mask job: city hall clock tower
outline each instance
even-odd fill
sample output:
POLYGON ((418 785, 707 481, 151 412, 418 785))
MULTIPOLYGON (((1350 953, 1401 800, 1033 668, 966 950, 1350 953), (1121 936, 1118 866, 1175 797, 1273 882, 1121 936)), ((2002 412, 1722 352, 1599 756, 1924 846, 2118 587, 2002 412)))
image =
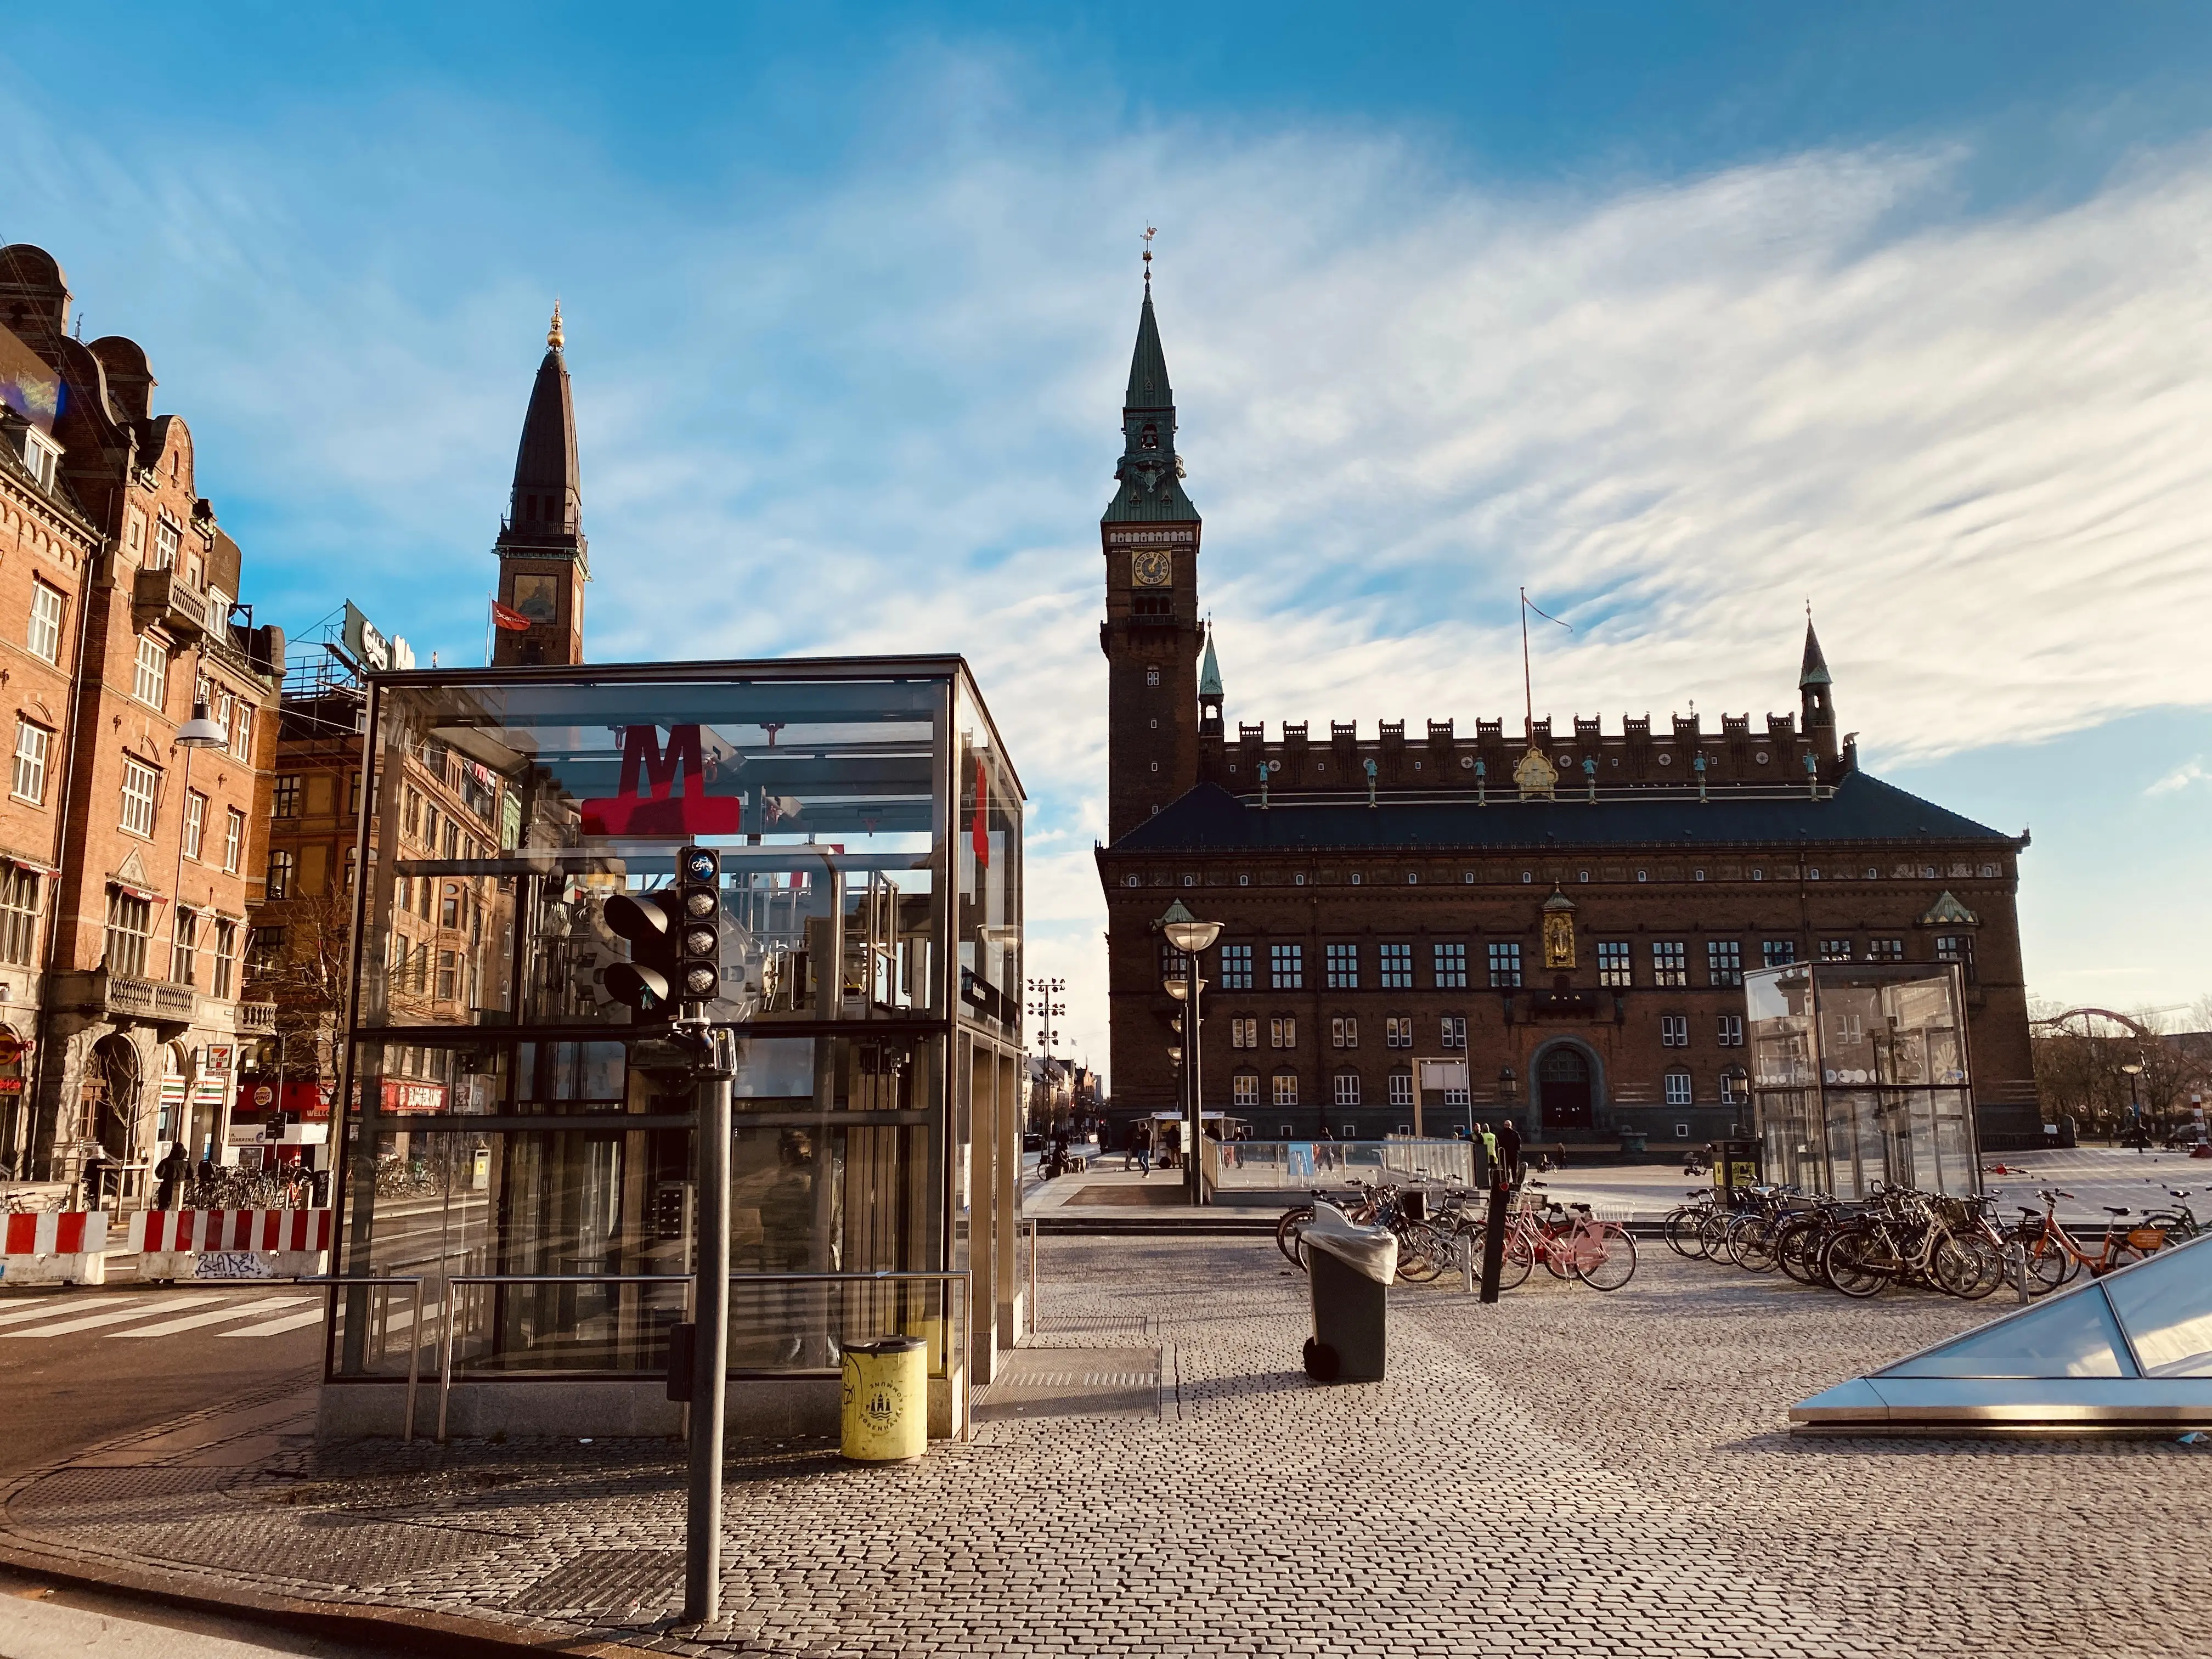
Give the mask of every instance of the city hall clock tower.
POLYGON ((1182 485, 1182 463, 1176 450, 1176 413, 1151 293, 1148 249, 1145 291, 1124 408, 1124 450, 1115 471, 1118 489, 1100 524, 1105 566, 1106 614, 1100 641, 1109 664, 1109 842, 1116 842, 1195 784, 1198 775, 1198 660, 1202 635, 1197 610, 1197 567, 1202 521, 1182 485))

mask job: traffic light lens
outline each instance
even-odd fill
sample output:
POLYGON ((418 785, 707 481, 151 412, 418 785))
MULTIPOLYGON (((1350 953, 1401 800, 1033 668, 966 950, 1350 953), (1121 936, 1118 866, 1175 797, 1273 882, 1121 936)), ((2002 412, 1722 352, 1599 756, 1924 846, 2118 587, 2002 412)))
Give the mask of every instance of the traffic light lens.
POLYGON ((684 854, 684 867, 687 878, 693 881, 705 882, 715 880, 719 873, 719 860, 712 851, 694 848, 684 854))
POLYGON ((713 915, 718 909, 718 900, 713 892, 700 890, 690 892, 685 897, 684 902, 687 914, 693 918, 703 918, 713 915))
POLYGON ((714 953, 718 941, 718 935, 714 929, 707 927, 690 927, 684 934, 683 947, 685 954, 690 956, 708 956, 714 953))
POLYGON ((719 987, 719 974, 714 967, 704 964, 696 964, 686 970, 684 978, 684 988, 688 998, 696 1000, 707 1000, 714 995, 719 987))

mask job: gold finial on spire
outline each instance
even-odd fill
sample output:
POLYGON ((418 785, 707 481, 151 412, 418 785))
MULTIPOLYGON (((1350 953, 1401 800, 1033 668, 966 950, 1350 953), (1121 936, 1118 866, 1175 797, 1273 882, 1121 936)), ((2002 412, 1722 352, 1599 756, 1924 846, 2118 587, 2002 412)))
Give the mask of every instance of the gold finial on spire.
POLYGON ((556 297, 550 320, 547 338, 548 348, 558 349, 565 344, 560 303, 556 297))
POLYGON ((1157 234, 1157 228, 1148 226, 1142 236, 1144 249, 1142 255, 1144 278, 1148 294, 1152 273, 1152 263, 1153 257, 1151 245, 1157 234))

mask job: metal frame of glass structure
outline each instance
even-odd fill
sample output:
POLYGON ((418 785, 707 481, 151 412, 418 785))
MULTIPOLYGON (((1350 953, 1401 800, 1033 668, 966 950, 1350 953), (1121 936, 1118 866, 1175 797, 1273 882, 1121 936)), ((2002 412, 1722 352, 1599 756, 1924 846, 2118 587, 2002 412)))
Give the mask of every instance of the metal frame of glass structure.
POLYGON ((1962 986, 1957 964, 1807 963, 1754 969, 1745 975, 1754 1117, 1765 1180, 1850 1200, 1863 1198, 1877 1181, 1958 1197, 1978 1194, 1981 1181, 1962 986))
POLYGON ((933 1396, 986 1380, 1020 1322, 1014 1241, 1020 1170, 1021 786, 963 659, 896 657, 414 672, 374 676, 349 936, 350 988, 341 1088, 338 1273, 428 1276, 431 1332, 395 1334, 373 1310, 389 1299, 341 1293, 325 1366, 325 1402, 349 1384, 402 1379, 416 1341, 450 1339, 462 1433, 491 1422, 462 1392, 482 1382, 626 1382, 657 1393, 692 1255, 694 1122, 689 1085, 653 1060, 651 1020, 611 994, 605 970, 630 949, 603 921, 606 898, 666 885, 684 843, 720 851, 724 979, 708 1017, 736 1039, 731 1243, 734 1273, 849 1276, 843 1280, 739 1286, 732 1304, 731 1375, 779 1382, 834 1378, 844 1341, 907 1332, 931 1338, 933 1396), (450 781, 472 805, 472 817, 440 819, 406 783, 407 759, 450 781), (973 1274, 973 1329, 959 1340, 948 1273, 973 1274), (866 1281, 862 1274, 935 1274, 936 1283, 866 1281), (447 1277, 492 1280, 444 1295, 447 1277))
POLYGON ((1966 1334, 1942 1342, 1802 1401, 1789 1413, 1794 1428, 1815 1433, 2160 1432, 2212 1426, 2212 1236, 2203 1236, 2100 1278, 2089 1279, 1966 1334))

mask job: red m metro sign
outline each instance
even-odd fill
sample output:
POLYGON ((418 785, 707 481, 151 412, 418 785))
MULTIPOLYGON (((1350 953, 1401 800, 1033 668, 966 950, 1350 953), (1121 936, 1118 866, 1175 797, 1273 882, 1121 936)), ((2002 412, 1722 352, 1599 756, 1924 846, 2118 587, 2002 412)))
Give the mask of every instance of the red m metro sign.
POLYGON ((581 804, 582 830, 586 836, 680 840, 702 836, 738 834, 741 830, 742 796, 706 794, 707 775, 702 758, 699 724, 671 726, 665 749, 660 747, 658 726, 635 725, 624 727, 623 759, 616 797, 585 799, 581 804))

